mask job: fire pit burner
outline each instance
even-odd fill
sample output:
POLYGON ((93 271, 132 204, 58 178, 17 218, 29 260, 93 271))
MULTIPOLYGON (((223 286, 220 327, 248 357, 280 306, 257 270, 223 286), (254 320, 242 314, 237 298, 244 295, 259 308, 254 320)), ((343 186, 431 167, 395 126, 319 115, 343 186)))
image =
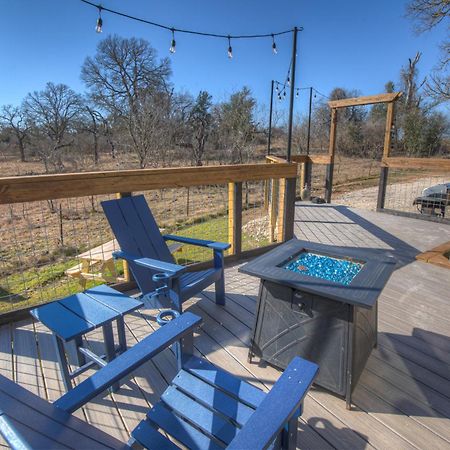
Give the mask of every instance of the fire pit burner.
POLYGON ((305 275, 335 282, 347 286, 351 283, 354 278, 360 271, 364 264, 363 262, 355 262, 348 259, 335 258, 330 256, 304 251, 292 258, 287 263, 283 263, 282 267, 287 270, 300 273, 305 275))

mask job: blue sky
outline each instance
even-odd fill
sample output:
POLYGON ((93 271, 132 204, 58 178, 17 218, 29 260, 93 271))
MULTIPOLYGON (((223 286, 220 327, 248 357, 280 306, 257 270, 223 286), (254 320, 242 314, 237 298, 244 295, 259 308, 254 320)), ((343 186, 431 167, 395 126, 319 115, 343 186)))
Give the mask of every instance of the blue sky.
MULTIPOLYGON (((431 69, 439 57, 438 43, 444 39, 445 30, 444 26, 417 37, 410 21, 405 18, 405 2, 401 0, 314 0, 243 1, 193 0, 150 1, 138 0, 102 0, 104 6, 176 27, 228 34, 269 33, 291 28, 296 25, 305 27, 299 35, 297 86, 303 87, 312 85, 326 94, 335 86, 356 89, 367 95, 382 92, 386 80, 397 80, 400 68, 419 49, 423 54, 419 69, 424 77, 431 69)), ((0 75, 0 104, 10 103, 18 104, 28 92, 43 88, 47 81, 62 82, 79 91, 84 89, 80 76, 80 68, 86 56, 95 54, 96 44, 109 33, 146 38, 161 56, 169 56, 170 32, 104 13, 104 32, 98 35, 94 30, 97 14, 96 10, 76 0, 0 0, 0 53, 2 61, 0 75)), ((215 100, 222 100, 231 92, 247 84, 260 102, 268 102, 270 79, 285 79, 291 55, 291 35, 277 38, 278 54, 272 55, 270 38, 261 40, 241 40, 232 42, 234 56, 231 61, 226 56, 227 40, 177 34, 177 52, 171 56, 173 72, 172 80, 177 90, 187 90, 196 95, 201 88, 211 92, 215 100)), ((298 104, 306 104, 306 94, 298 104)))

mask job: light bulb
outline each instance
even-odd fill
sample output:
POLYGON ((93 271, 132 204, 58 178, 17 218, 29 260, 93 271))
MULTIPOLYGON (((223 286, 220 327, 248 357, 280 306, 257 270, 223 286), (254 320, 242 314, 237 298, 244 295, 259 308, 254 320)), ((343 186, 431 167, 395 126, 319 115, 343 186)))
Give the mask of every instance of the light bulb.
POLYGON ((233 55, 232 50, 230 37, 228 37, 228 41, 229 47, 228 45, 228 50, 227 55, 228 53, 228 58, 232 59, 233 57, 233 55))
POLYGON ((98 33, 102 33, 102 27, 103 23, 102 18, 99 18, 98 17, 96 26, 95 31, 98 33))
POLYGON ((277 54, 277 48, 276 43, 274 39, 274 35, 272 35, 272 41, 273 39, 272 48, 273 54, 277 54))
POLYGON ((173 54, 176 52, 176 42, 174 36, 174 30, 172 30, 172 36, 171 45, 169 49, 169 52, 173 54))
POLYGON ((296 97, 299 97, 299 92, 297 89, 296 93, 296 97))
POLYGON ((96 23, 95 31, 98 33, 102 33, 103 19, 102 21, 101 12, 102 8, 100 7, 98 8, 99 16, 96 23))
POLYGON ((288 77, 287 80, 287 85, 290 86, 290 77, 288 77))

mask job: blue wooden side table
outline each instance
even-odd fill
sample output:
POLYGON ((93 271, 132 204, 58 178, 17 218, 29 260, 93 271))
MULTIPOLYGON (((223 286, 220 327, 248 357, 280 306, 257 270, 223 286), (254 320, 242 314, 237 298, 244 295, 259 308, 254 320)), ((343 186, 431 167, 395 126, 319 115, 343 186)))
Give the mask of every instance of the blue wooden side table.
POLYGON ((129 297, 105 285, 102 285, 34 309, 30 311, 33 317, 41 322, 51 330, 56 348, 56 352, 64 383, 67 390, 73 389, 71 380, 95 365, 102 367, 127 349, 125 332, 124 315, 144 306, 141 301, 129 297), (83 335, 102 326, 105 348, 105 355, 98 355, 83 346, 83 335), (75 342, 78 367, 71 372, 65 354, 65 344, 71 341, 75 342), (114 341, 114 336, 112 324, 116 320, 118 336, 118 347, 114 341))

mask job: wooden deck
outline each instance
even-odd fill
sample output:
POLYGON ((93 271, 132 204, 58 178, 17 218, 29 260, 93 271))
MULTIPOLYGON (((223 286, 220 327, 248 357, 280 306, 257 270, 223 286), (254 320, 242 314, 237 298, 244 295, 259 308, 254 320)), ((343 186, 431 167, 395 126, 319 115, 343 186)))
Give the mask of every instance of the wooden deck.
MULTIPOLYGON (((312 389, 306 400, 304 414, 299 425, 298 447, 319 449, 336 448, 348 449, 377 448, 450 448, 450 270, 413 260, 416 254, 450 240, 450 226, 381 214, 320 205, 298 205, 296 209, 296 234, 299 238, 342 246, 389 248, 399 261, 398 267, 385 288, 379 302, 379 344, 372 354, 353 396, 355 406, 352 411, 347 411, 343 400, 319 389, 312 389)), ((253 323, 258 280, 239 274, 237 265, 226 270, 227 302, 225 308, 214 305, 214 290, 208 290, 187 304, 187 309, 204 317, 204 326, 195 339, 196 350, 214 363, 267 390, 279 376, 278 370, 246 361, 250 330, 253 323)), ((0 371, 37 394, 52 401, 61 396, 63 387, 49 333, 42 325, 28 320, 0 327, 0 371)), ((173 356, 164 352, 136 373, 135 377, 117 393, 105 395, 78 411, 78 415, 115 436, 124 440, 165 387, 175 372, 173 356)), ((130 345, 155 330, 154 310, 144 309, 127 317, 127 333, 130 345)), ((92 332, 88 342, 94 349, 101 344, 101 335, 92 332)))

